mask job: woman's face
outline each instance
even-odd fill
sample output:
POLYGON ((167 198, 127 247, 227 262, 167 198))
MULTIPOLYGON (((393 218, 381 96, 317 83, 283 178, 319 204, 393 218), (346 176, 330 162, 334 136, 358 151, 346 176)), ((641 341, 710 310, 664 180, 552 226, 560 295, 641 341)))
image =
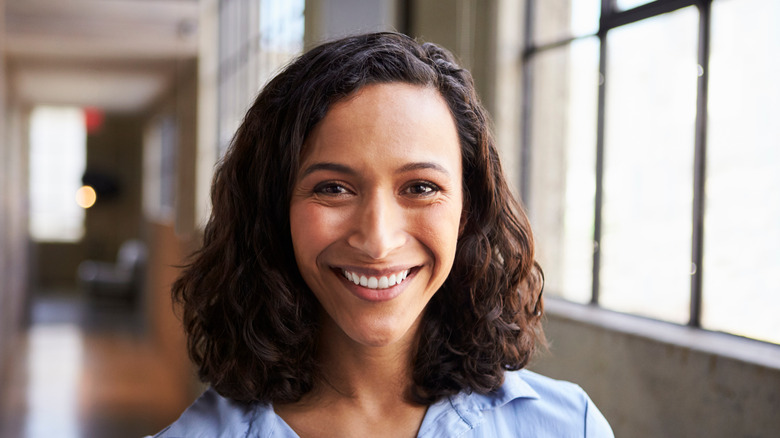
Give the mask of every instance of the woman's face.
POLYGON ((461 155, 455 123, 444 100, 436 90, 402 83, 368 85, 349 98, 336 103, 309 136, 291 200, 290 215, 292 240, 299 270, 327 314, 326 327, 335 325, 353 341, 366 346, 385 346, 413 335, 425 306, 447 278, 455 255, 463 202, 461 155))

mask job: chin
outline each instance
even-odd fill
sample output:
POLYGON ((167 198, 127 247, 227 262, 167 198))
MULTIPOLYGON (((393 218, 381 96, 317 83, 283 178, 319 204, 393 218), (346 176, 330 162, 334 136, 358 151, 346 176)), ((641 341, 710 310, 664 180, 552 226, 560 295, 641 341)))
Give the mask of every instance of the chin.
POLYGON ((356 328, 351 333, 346 333, 352 340, 363 345, 371 347, 384 347, 389 346, 404 340, 410 332, 410 326, 399 327, 397 324, 387 323, 382 323, 378 324, 375 322, 372 324, 366 324, 356 328))

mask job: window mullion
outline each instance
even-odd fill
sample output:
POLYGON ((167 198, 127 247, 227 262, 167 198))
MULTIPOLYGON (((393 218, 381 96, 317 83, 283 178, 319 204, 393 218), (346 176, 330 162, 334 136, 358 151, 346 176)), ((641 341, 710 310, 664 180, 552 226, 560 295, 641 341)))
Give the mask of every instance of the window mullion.
POLYGON ((703 222, 704 218, 707 122, 707 112, 710 40, 711 6, 711 1, 707 0, 698 6, 700 14, 699 27, 698 63, 700 67, 700 73, 697 83, 697 105, 694 159, 694 173, 692 229, 691 301, 689 326, 701 327, 703 238, 703 222))
POLYGON ((602 14, 601 27, 606 30, 632 23, 648 18, 681 9, 685 7, 702 3, 707 3, 711 0, 659 0, 648 3, 629 10, 621 11, 614 5, 614 0, 602 0, 602 14))
POLYGON ((601 238, 603 195, 604 149, 605 119, 606 84, 607 50, 607 38, 606 17, 610 16, 614 7, 614 0, 602 0, 601 11, 601 17, 598 34, 600 47, 599 52, 599 82, 597 116, 597 128, 595 170, 594 219, 593 244, 592 289, 591 304, 599 304, 601 238))
POLYGON ((605 33, 600 32, 599 78, 597 124, 596 155, 595 159, 596 163, 596 175, 594 203, 594 221, 593 254, 592 291, 591 304, 598 304, 599 300, 601 240, 603 193, 604 154, 606 79, 607 45, 605 33))
POLYGON ((531 139, 531 115, 532 107, 533 69, 531 66, 531 58, 534 53, 533 28, 533 20, 535 0, 527 0, 525 7, 524 32, 523 40, 522 75, 522 93, 520 153, 520 179, 519 183, 521 200, 526 207, 530 206, 530 201, 531 191, 530 187, 531 139))

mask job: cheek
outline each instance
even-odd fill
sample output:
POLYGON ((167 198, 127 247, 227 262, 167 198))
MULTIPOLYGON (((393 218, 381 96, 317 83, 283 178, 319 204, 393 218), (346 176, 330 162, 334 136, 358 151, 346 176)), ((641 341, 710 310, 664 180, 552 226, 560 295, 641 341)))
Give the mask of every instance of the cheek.
POLYGON ((440 206, 416 218, 415 222, 417 229, 424 232, 420 236, 425 240, 425 244, 435 255, 438 264, 445 268, 448 274, 455 255, 460 228, 461 220, 461 211, 460 204, 452 203, 454 204, 440 206))
POLYGON ((316 259, 317 255, 336 239, 344 219, 338 215, 334 211, 315 204, 295 203, 290 208, 290 220, 292 240, 296 259, 300 264, 316 259))

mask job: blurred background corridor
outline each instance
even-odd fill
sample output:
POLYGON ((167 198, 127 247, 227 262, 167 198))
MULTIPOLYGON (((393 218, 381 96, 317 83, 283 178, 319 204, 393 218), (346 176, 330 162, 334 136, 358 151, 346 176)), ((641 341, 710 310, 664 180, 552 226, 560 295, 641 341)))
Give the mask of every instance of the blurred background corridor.
POLYGON ((448 47, 472 73, 483 103, 492 116, 494 132, 508 179, 528 210, 546 280, 546 332, 552 347, 532 362, 533 370, 582 385, 621 437, 776 437, 780 431, 780 200, 780 88, 774 74, 780 69, 780 2, 775 0, 0 0, 0 438, 136 437, 155 433, 171 422, 204 390, 189 362, 180 325, 170 299, 170 286, 190 252, 198 247, 208 210, 211 173, 260 87, 292 58, 318 42, 357 32, 394 30, 448 47))
MULTIPOLYGON (((174 159, 171 148, 181 145, 181 156, 188 156, 196 134, 196 92, 200 4, 196 1, 95 1, 1 0, 2 11, 3 151, 2 289, 0 336, 1 357, 0 376, 0 437, 137 437, 156 432, 174 419, 191 402, 197 390, 183 349, 182 338, 165 292, 183 248, 196 239, 193 224, 177 232, 171 218, 174 159), (150 165, 168 181, 148 188, 150 165), (142 210, 143 193, 152 196, 157 210, 142 210), (168 155, 166 163, 158 163, 163 142, 168 155)), ((194 198, 192 194, 177 199, 178 205, 194 198)), ((182 192, 192 192, 191 185, 183 180, 182 192)))

